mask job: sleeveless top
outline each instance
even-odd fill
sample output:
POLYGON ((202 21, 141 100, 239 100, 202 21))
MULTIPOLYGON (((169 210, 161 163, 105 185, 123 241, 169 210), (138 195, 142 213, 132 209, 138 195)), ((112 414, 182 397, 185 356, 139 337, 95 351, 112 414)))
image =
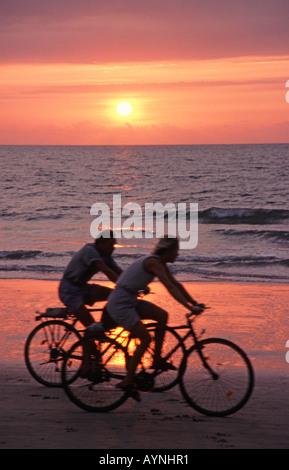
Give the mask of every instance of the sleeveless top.
POLYGON ((131 264, 120 276, 117 281, 116 285, 116 289, 119 287, 124 289, 133 294, 137 294, 139 290, 140 291, 145 289, 150 282, 154 279, 155 275, 146 271, 144 267, 144 262, 149 258, 160 258, 156 255, 147 255, 143 256, 131 264))

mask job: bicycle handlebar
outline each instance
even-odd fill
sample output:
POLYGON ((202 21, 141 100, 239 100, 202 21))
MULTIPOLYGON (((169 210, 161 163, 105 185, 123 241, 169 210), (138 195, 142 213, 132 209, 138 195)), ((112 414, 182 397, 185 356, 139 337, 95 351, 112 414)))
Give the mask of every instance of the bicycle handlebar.
POLYGON ((201 315, 204 311, 205 310, 211 308, 209 307, 208 307, 203 304, 198 304, 193 306, 198 307, 200 307, 202 309, 200 313, 195 313, 191 311, 186 314, 186 316, 188 319, 192 316, 197 316, 201 315))
POLYGON ((137 293, 138 298, 140 295, 141 297, 149 294, 153 294, 155 293, 151 292, 149 287, 145 288, 147 289, 139 290, 137 293))

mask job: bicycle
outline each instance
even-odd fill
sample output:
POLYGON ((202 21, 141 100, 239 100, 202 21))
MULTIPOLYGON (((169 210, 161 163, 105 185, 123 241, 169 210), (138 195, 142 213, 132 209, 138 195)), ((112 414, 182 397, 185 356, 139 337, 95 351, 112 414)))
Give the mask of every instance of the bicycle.
MULTIPOLYGON (((76 341, 81 339, 82 335, 75 326, 77 322, 77 318, 66 308, 47 308, 44 313, 37 312, 38 314, 34 319, 41 322, 31 332, 27 338, 24 349, 24 356, 26 365, 33 378, 40 383, 48 387, 62 387, 61 370, 63 360, 66 353, 76 341)), ((90 311, 102 311, 102 309, 90 309, 90 311)))
MULTIPOLYGON (((24 357, 27 368, 33 378, 41 384, 50 387, 58 388, 62 387, 61 370, 64 356, 74 343, 82 338, 82 331, 77 329, 75 326, 78 320, 66 307, 60 307, 58 308, 47 308, 45 312, 37 312, 35 320, 41 322, 31 332, 27 338, 24 349, 24 357)), ((103 312, 103 308, 88 308, 89 312, 103 312)))
MULTIPOLYGON (((235 413, 245 405, 251 396, 254 386, 254 375, 253 368, 249 359, 243 350, 227 339, 215 338, 199 339, 192 325, 196 315, 190 312, 186 316, 187 324, 174 327, 166 327, 165 338, 165 350, 162 355, 166 361, 167 366, 158 370, 151 370, 153 347, 148 349, 142 360, 135 379, 139 391, 162 391, 167 390, 178 384, 181 392, 187 403, 197 411, 208 416, 221 417, 235 413), (184 343, 190 336, 194 344, 188 350, 184 343), (182 337, 175 330, 188 329, 186 334, 182 337), (172 340, 174 345, 168 345, 172 340)), ((134 343, 130 335, 120 341, 117 335, 113 338, 107 334, 112 329, 105 325, 98 323, 95 331, 90 338, 84 338, 74 344, 64 359, 62 371, 62 378, 64 389, 70 400, 79 407, 87 411, 96 412, 105 412, 115 409, 126 401, 130 396, 129 392, 117 387, 118 383, 125 377, 130 355, 130 348, 134 343), (92 359, 92 370, 88 377, 82 377, 80 372, 83 359, 83 348, 88 346, 89 342, 96 344, 97 354, 92 359)), ((152 334, 156 329, 156 324, 151 323, 146 326, 152 334)))

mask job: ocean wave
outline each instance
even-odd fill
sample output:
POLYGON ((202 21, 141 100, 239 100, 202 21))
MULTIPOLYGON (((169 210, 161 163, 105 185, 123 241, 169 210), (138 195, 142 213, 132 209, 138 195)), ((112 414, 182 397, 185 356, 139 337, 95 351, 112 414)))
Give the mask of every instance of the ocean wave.
POLYGON ((61 267, 54 266, 48 265, 0 265, 0 271, 7 272, 25 272, 42 273, 40 274, 47 273, 59 273, 63 272, 63 268, 61 267))
POLYGON ((242 282, 289 282, 289 259, 274 257, 276 256, 233 256, 213 257, 205 256, 187 257, 183 256, 178 259, 179 263, 177 263, 171 268, 174 274, 187 279, 203 280, 210 281, 217 280, 224 281, 228 280, 242 282))
POLYGON ((289 220, 289 210, 281 209, 265 209, 259 208, 255 209, 247 208, 224 208, 213 207, 199 212, 199 222, 210 224, 253 224, 260 225, 281 223, 289 220))
POLYGON ((255 267, 261 267, 272 266, 272 265, 289 267, 289 259, 280 258, 273 256, 250 256, 224 256, 220 257, 200 256, 182 256, 178 257, 178 261, 182 262, 181 267, 183 269, 190 269, 193 273, 194 265, 206 265, 222 267, 232 266, 237 267, 243 266, 244 267, 252 266, 255 267))
POLYGON ((1 251, 0 254, 0 259, 3 260, 13 260, 30 259, 35 258, 41 254, 42 252, 37 250, 33 251, 15 250, 17 251, 1 251))
POLYGON ((218 229, 214 232, 220 233, 226 236, 240 237, 244 237, 244 236, 248 237, 263 238, 274 241, 281 242, 289 242, 289 231, 279 230, 241 230, 229 229, 225 230, 221 229, 218 229))
MULTIPOLYGON (((288 283, 289 279, 289 276, 282 274, 284 273, 276 274, 272 274, 271 271, 268 275, 264 272, 249 272, 247 271, 243 272, 229 271, 212 269, 206 268, 208 269, 202 268, 204 269, 195 269, 193 275, 194 280, 214 281, 219 280, 217 281, 250 282, 269 282, 288 283)), ((192 273, 181 272, 182 278, 188 281, 192 280, 192 273)))
POLYGON ((45 215, 38 215, 30 216, 26 217, 26 221, 30 221, 53 220, 61 219, 65 216, 62 214, 49 214, 45 215))
POLYGON ((72 254, 71 252, 59 253, 61 252, 56 253, 52 252, 47 253, 39 250, 17 250, 13 251, 0 251, 0 260, 20 260, 35 259, 40 257, 44 258, 48 258, 59 257, 70 255, 72 254))

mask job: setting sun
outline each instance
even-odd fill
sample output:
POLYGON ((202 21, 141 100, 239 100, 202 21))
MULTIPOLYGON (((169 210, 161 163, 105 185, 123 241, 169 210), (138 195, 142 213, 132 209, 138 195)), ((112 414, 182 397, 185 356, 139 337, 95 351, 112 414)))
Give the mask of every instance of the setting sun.
POLYGON ((118 114, 122 116, 127 116, 132 113, 132 107, 130 103, 126 102, 122 102, 118 104, 117 109, 118 114))

